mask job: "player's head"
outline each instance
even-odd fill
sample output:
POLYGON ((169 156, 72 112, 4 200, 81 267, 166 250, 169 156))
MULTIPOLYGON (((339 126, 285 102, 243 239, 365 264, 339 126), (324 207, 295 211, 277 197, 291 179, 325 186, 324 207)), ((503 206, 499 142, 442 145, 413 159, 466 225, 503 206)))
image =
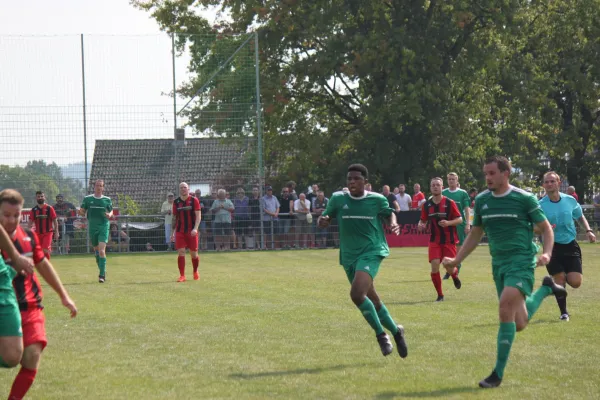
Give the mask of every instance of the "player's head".
POLYGON ((546 193, 550 195, 558 192, 560 188, 560 177, 556 172, 552 171, 547 171, 543 176, 543 186, 546 193))
POLYGON ((46 201, 45 193, 42 191, 36 191, 36 199, 37 203, 41 205, 45 203, 46 201))
POLYGON ((390 194, 390 187, 388 185, 384 185, 382 191, 382 193, 386 196, 390 194))
POLYGON ((104 180, 100 179, 98 179, 95 181, 94 188, 94 193, 98 196, 102 194, 104 190, 104 180))
POLYGON ((457 188, 458 182, 458 174, 454 172, 450 172, 447 176, 447 180, 449 188, 453 190, 457 188))
POLYGON ((443 188, 443 182, 442 178, 438 177, 436 177, 430 180, 430 190, 432 195, 435 196, 441 195, 443 188))
POLYGON ((364 165, 360 164, 353 164, 348 167, 347 174, 347 187, 350 194, 354 196, 362 196, 364 192, 366 183, 368 179, 368 169, 364 165))
POLYGON ((189 187, 187 183, 185 182, 181 182, 179 185, 179 192, 181 197, 187 197, 189 194, 189 187))
POLYGON ((485 177, 487 186, 490 191, 494 192, 501 189, 504 189, 508 184, 511 171, 511 163, 505 156, 492 156, 485 161, 483 170, 485 177))
POLYGON ((406 190, 406 186, 403 184, 399 184, 398 189, 400 194, 404 194, 406 190))
POLYGON ((6 231, 10 234, 15 231, 21 220, 21 214, 24 202, 24 198, 18 191, 11 189, 7 189, 0 191, 0 223, 6 231))

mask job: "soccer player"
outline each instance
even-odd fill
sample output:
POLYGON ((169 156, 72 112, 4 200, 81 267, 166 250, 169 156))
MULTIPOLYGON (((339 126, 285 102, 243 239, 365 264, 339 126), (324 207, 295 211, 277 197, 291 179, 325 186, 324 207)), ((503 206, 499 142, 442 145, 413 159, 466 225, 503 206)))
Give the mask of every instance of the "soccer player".
POLYGON ((501 384, 511 348, 516 332, 524 329, 545 298, 553 293, 557 295, 566 294, 566 289, 556 284, 549 275, 543 279, 542 286, 533 292, 535 265, 547 265, 550 260, 554 239, 552 229, 536 199, 532 194, 510 185, 509 178, 512 168, 508 159, 501 156, 495 156, 486 160, 483 170, 488 189, 478 195, 475 202, 473 226, 463 245, 455 258, 444 258, 443 262, 444 266, 455 267, 467 257, 477 246, 485 231, 489 244, 489 250, 492 257, 492 272, 499 300, 499 330, 497 338, 497 356, 495 368, 488 377, 479 382, 479 386, 483 388, 497 387, 501 384), (533 224, 538 227, 544 238, 543 253, 536 259, 537 247, 533 242, 533 224))
MULTIPOLYGON (((457 253, 456 243, 458 242, 457 228, 462 222, 462 217, 455 202, 451 199, 442 195, 443 183, 443 179, 435 177, 431 180, 430 184, 431 196, 422 206, 421 217, 418 226, 419 231, 423 232, 429 224, 431 232, 429 247, 429 260, 431 267, 431 279, 438 295, 436 302, 444 301, 444 295, 442 289, 442 282, 439 270, 441 260, 445 257, 455 257, 457 253)), ((458 268, 446 267, 449 275, 451 275, 456 289, 461 289, 461 282, 458 276, 458 268)))
MULTIPOLYGON (((563 286, 567 283, 574 288, 580 288, 582 281, 582 259, 581 250, 576 240, 577 234, 574 219, 585 228, 589 243, 594 243, 596 238, 586 219, 578 202, 573 196, 559 192, 561 182, 557 172, 551 171, 544 174, 543 185, 547 195, 540 200, 540 204, 551 225, 554 229, 554 243, 552 255, 550 262, 546 267, 549 273, 557 284, 563 286)), ((561 313, 560 320, 569 321, 570 316, 567 310, 566 297, 559 295, 556 299, 561 313)))
POLYGON ((109 233, 110 219, 113 215, 113 208, 111 199, 103 195, 104 187, 104 182, 101 178, 95 181, 94 190, 94 194, 86 196, 83 200, 79 213, 80 216, 87 216, 89 237, 94 248, 97 265, 99 269, 99 283, 104 283, 106 279, 106 246, 109 240, 109 233))
POLYGON ((348 166, 347 175, 348 192, 337 192, 332 195, 325 210, 319 218, 318 223, 321 228, 328 228, 331 218, 336 218, 339 225, 340 247, 340 261, 351 284, 350 297, 374 331, 381 350, 385 357, 393 352, 393 346, 384 328, 388 329, 394 337, 401 358, 407 357, 407 347, 404 336, 404 327, 395 323, 376 291, 374 285, 374 279, 384 258, 390 255, 383 228, 382 219, 386 217, 388 225, 395 234, 399 234, 399 226, 386 198, 380 194, 365 191, 368 174, 367 168, 359 163, 348 166))
POLYGON ((198 230, 201 219, 200 200, 190 195, 189 191, 189 187, 187 183, 183 182, 179 186, 179 190, 180 196, 173 202, 174 229, 171 236, 175 238, 175 247, 178 252, 178 265, 180 276, 177 282, 186 282, 185 271, 185 256, 186 248, 189 248, 193 269, 193 276, 194 280, 199 280, 198 265, 199 267, 198 246, 199 242, 198 237, 198 230))
POLYGON ((46 198, 44 192, 40 191, 36 191, 36 197, 37 205, 31 209, 31 218, 29 222, 30 229, 35 224, 35 231, 39 239, 41 247, 46 258, 50 259, 50 255, 52 250, 52 239, 59 240, 59 235, 57 215, 53 207, 46 203, 46 198))
MULTIPOLYGON (((19 274, 13 281, 13 285, 21 315, 24 352, 20 362, 22 367, 15 378, 8 399, 13 400, 22 399, 33 383, 38 369, 42 352, 47 344, 45 329, 45 317, 43 311, 41 286, 35 272, 27 275, 19 274)), ((42 250, 38 235, 30 230, 23 229, 20 225, 22 208, 24 200, 20 193, 14 190, 7 189, 0 192, 0 224, 10 236, 19 253, 32 256, 37 270, 44 279, 55 291, 59 296, 64 306, 70 310, 71 317, 75 317, 77 313, 77 308, 67 293, 54 269, 42 250)), ((10 266, 10 257, 7 253, 2 252, 10 266)))
MULTIPOLYGON (((462 223, 456 227, 458 236, 458 248, 459 250, 470 230, 470 208, 471 200, 468 193, 464 190, 458 187, 459 184, 458 179, 458 174, 454 172, 450 172, 447 176, 448 187, 443 190, 442 194, 455 202, 458 207, 462 219, 462 223)), ((443 278, 445 280, 449 278, 450 274, 447 272, 443 278)), ((461 264, 460 263, 457 268, 459 273, 461 268, 461 264)))

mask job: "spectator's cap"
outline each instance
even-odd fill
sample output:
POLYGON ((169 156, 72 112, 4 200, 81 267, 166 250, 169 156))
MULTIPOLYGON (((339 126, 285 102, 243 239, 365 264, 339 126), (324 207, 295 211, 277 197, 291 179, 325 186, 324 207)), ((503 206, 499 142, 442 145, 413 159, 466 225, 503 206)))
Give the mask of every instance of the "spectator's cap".
POLYGON ((174 193, 170 192, 166 195, 169 196, 173 196, 174 198, 174 193))
POLYGON ((270 186, 268 186, 264 189, 266 189, 266 191, 271 191, 274 189, 270 186))

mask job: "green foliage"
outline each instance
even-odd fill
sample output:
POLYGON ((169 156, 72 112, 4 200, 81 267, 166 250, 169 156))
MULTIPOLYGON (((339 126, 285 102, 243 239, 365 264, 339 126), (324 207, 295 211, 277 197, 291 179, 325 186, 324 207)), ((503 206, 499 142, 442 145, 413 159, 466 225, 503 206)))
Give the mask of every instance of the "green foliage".
POLYGON ((117 193, 117 206, 119 207, 119 211, 120 215, 127 215, 131 216, 140 214, 140 208, 136 201, 131 198, 131 196, 121 193, 117 193))

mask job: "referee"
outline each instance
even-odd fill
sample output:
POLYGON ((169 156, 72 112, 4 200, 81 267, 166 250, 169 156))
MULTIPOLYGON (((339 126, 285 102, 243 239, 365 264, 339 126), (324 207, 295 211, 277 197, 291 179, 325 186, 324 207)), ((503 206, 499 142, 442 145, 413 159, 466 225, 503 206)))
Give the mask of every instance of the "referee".
MULTIPOLYGON (((551 259, 547 267, 548 272, 553 278, 556 284, 563 286, 567 283, 574 288, 580 288, 582 281, 582 259, 581 250, 576 240, 576 234, 575 219, 586 231, 587 237, 590 243, 594 243, 596 238, 585 217, 579 204, 574 197, 559 191, 561 181, 557 173, 552 171, 544 173, 543 186, 547 194, 540 202, 541 207, 554 230, 554 245, 551 259)), ((560 320, 569 322, 569 314, 567 310, 566 297, 557 297, 557 302, 561 313, 560 320)))

